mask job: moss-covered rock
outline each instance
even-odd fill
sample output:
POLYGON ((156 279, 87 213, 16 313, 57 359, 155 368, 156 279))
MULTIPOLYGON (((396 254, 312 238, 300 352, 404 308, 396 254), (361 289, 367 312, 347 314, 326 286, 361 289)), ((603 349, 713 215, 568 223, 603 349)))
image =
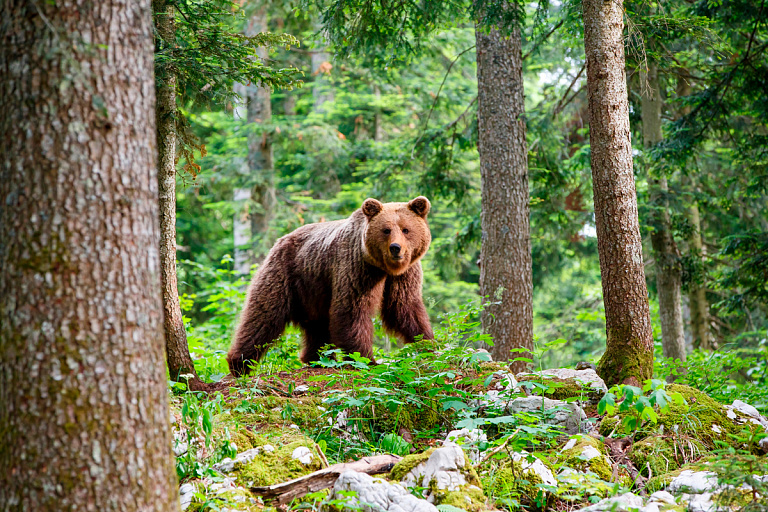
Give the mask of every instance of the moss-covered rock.
POLYGON ((592 369, 576 370, 565 368, 559 368, 530 373, 520 373, 515 376, 520 383, 527 382, 535 385, 529 387, 534 394, 547 396, 554 399, 563 400, 570 398, 577 398, 583 401, 590 401, 597 402, 608 390, 603 380, 592 369))
POLYGON ((395 482, 401 482, 409 472, 420 464, 425 463, 436 449, 432 448, 421 453, 408 455, 402 458, 393 468, 388 475, 388 479, 395 482))
POLYGON ((495 500, 500 506, 506 500, 514 500, 534 508, 544 508, 554 497, 549 491, 557 486, 557 482, 552 473, 552 468, 544 461, 528 454, 513 453, 511 457, 506 458, 481 477, 481 481, 488 496, 495 500))
MULTIPOLYGON (((603 481, 610 482, 614 481, 613 467, 603 442, 593 437, 586 435, 575 435, 566 444, 557 456, 557 461, 562 465, 584 472, 588 471, 593 473, 603 481)), ((631 483, 631 477, 624 467, 619 466, 615 480, 628 487, 631 483)))
MULTIPOLYGON (((704 393, 692 387, 676 384, 671 384, 666 389, 668 393, 680 393, 686 401, 687 405, 671 403, 668 412, 660 413, 657 425, 650 425, 636 434, 636 439, 641 439, 651 434, 655 435, 673 433, 698 440, 708 449, 714 449, 719 441, 738 448, 745 448, 731 436, 747 428, 753 428, 748 425, 738 425, 728 417, 728 410, 722 405, 704 393)), ((628 413, 622 413, 621 415, 607 416, 599 423, 599 430, 602 435, 609 436, 615 431, 621 431, 621 418, 628 413)), ((753 424, 754 429, 759 427, 753 424)))
POLYGON ((647 478, 668 473, 677 469, 683 465, 694 461, 702 457, 707 451, 705 446, 697 439, 685 437, 685 438, 665 436, 650 436, 633 444, 627 455, 643 477, 647 478))
POLYGON ((389 478, 406 487, 421 487, 426 488, 424 495, 429 501, 439 505, 443 504, 456 506, 468 512, 479 512, 486 509, 486 499, 483 493, 479 476, 469 461, 468 457, 458 445, 448 445, 441 448, 427 450, 423 453, 405 457, 391 470, 389 478))
POLYGON ((672 471, 654 476, 647 481, 645 487, 646 491, 650 493, 665 489, 669 486, 673 479, 679 476, 682 472, 687 470, 696 471, 711 471, 711 466, 708 460, 701 460, 694 463, 686 464, 672 471))
POLYGON ((253 442, 254 447, 262 447, 256 456, 245 462, 235 462, 230 475, 236 477, 236 483, 244 487, 262 486, 271 485, 293 479, 323 468, 323 459, 317 451, 315 443, 310 439, 295 431, 288 431, 279 436, 269 438, 257 435, 253 442), (310 462, 305 463, 293 457, 294 450, 301 447, 306 447, 312 455, 310 462), (268 444, 272 449, 266 449, 268 444))

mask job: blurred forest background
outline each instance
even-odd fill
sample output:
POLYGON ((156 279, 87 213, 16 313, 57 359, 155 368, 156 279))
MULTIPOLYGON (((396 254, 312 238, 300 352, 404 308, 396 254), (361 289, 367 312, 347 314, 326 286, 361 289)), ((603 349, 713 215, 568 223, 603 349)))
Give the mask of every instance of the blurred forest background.
MULTIPOLYGON (((478 79, 472 6, 462 2, 425 2, 408 7, 366 2, 204 2, 216 13, 208 34, 239 33, 250 36, 266 31, 284 37, 268 51, 259 49, 264 64, 290 78, 289 86, 272 89, 225 79, 220 82, 181 81, 177 98, 183 121, 176 195, 179 289, 192 353, 204 374, 227 373, 222 362, 251 271, 279 237, 306 223, 345 218, 368 197, 399 202, 424 194, 433 202, 430 216, 433 244, 424 262, 424 297, 433 322, 479 299, 480 195, 477 118, 478 79)), ((665 217, 682 283, 682 306, 687 349, 766 350, 768 258, 768 130, 768 104, 763 3, 674 2, 626 2, 628 87, 639 213, 657 356, 662 350, 653 237, 665 217), (643 96, 656 78, 661 98, 661 142, 643 143, 643 96)), ((597 360, 605 349, 605 322, 593 211, 583 27, 579 2, 542 1, 517 12, 521 25, 530 193, 534 329, 537 346, 563 339, 561 347, 544 355, 547 368, 597 360)), ((188 67, 190 76, 204 67, 209 56, 196 38, 201 20, 184 16, 185 2, 177 2, 177 44, 196 50, 188 67)), ((376 346, 386 350, 393 344, 380 330, 376 346)))

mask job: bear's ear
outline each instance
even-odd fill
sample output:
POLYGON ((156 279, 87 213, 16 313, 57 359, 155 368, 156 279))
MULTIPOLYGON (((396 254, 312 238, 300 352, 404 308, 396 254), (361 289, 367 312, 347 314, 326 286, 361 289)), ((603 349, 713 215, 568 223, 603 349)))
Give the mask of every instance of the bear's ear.
POLYGON ((418 215, 422 217, 426 217, 430 210, 431 206, 430 202, 427 198, 423 196, 419 196, 408 203, 408 208, 418 215))
POLYGON ((377 200, 372 198, 367 198, 363 203, 361 208, 366 217, 370 220, 375 216, 383 210, 383 204, 377 200))

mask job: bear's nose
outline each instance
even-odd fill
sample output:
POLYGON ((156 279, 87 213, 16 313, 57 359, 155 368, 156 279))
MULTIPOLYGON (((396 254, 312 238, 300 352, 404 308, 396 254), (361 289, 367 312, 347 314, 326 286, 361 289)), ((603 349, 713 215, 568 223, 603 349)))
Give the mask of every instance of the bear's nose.
POLYGON ((390 251, 393 256, 398 256, 400 252, 401 248, 401 246, 400 245, 396 243, 392 243, 389 247, 390 251))

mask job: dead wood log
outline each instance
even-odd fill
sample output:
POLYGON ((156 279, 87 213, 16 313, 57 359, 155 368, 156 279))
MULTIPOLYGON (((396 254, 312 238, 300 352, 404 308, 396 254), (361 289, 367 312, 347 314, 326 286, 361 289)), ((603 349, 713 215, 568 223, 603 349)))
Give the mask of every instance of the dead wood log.
POLYGON ((315 492, 333 486, 340 474, 346 471, 354 471, 361 472, 371 475, 388 473, 401 458, 395 455, 387 454, 364 458, 355 462, 335 464, 329 467, 289 481, 269 486, 257 487, 251 487, 250 490, 255 494, 260 495, 267 500, 275 500, 280 504, 286 504, 296 498, 311 492, 315 492))

